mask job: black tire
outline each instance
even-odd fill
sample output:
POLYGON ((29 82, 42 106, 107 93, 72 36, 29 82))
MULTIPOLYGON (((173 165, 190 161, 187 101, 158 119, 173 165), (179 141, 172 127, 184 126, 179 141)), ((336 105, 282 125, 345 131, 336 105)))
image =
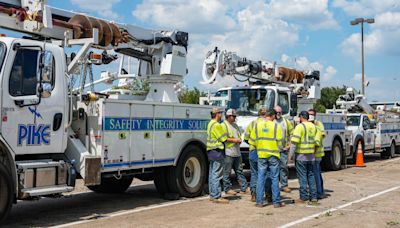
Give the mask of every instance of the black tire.
POLYGON ((324 170, 331 170, 336 171, 341 169, 341 166, 343 158, 343 149, 341 144, 338 140, 334 140, 333 144, 332 145, 332 150, 326 152, 324 158, 323 156, 322 165, 324 170))
POLYGON ((385 150, 381 152, 381 158, 385 159, 389 159, 394 157, 396 152, 396 146, 394 142, 395 141, 392 141, 391 146, 387 148, 383 149, 385 150))
POLYGON ((120 179, 117 179, 113 177, 103 178, 102 177, 101 183, 100 185, 88 186, 89 189, 95 192, 100 193, 121 193, 126 191, 132 183, 133 177, 129 176, 125 176, 120 179))
POLYGON ((4 164, 0 163, 0 226, 7 217, 11 209, 13 201, 14 190, 13 189, 13 181, 7 169, 4 164))
POLYGON ((169 192, 168 184, 167 180, 167 176, 168 168, 166 167, 159 167, 161 168, 156 168, 154 172, 154 183, 157 190, 159 194, 163 196, 167 193, 169 192))
POLYGON ((184 149, 180 158, 177 165, 178 166, 168 168, 168 185, 170 192, 175 193, 179 193, 181 196, 190 198, 198 196, 202 194, 207 177, 207 162, 206 157, 204 151, 197 146, 189 145, 184 149))
POLYGON ((350 164, 356 164, 357 155, 358 149, 358 143, 361 141, 363 156, 364 159, 365 147, 364 143, 362 139, 363 138, 357 138, 355 141, 355 142, 353 146, 353 151, 352 158, 350 160, 350 164))

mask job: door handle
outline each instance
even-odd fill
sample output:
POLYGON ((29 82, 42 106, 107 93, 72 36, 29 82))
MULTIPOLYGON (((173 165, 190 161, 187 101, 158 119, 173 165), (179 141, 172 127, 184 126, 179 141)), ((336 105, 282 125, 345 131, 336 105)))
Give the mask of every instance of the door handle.
POLYGON ((54 115, 53 124, 53 131, 57 131, 60 127, 62 122, 62 113, 57 113, 54 115))

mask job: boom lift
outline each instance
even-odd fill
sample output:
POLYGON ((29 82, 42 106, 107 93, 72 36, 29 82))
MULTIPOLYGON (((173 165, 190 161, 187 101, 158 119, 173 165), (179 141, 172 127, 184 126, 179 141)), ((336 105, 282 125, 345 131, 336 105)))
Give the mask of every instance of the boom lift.
POLYGON ((206 130, 211 106, 179 104, 175 86, 187 74, 186 57, 188 42, 188 33, 176 30, 166 31, 150 30, 131 25, 116 23, 51 7, 42 0, 0 0, 0 27, 28 34, 29 37, 18 38, 0 37, 1 100, 0 169, 0 223, 5 219, 13 203, 19 200, 58 195, 73 190, 78 177, 82 178, 85 185, 97 192, 123 192, 129 187, 134 177, 147 180, 154 179, 157 189, 161 194, 172 193, 187 197, 200 195, 206 180, 207 161, 205 152, 206 130), (134 96, 115 96, 94 91, 94 79, 92 67, 114 61, 114 55, 108 54, 109 50, 139 60, 138 73, 122 72, 122 66, 118 73, 104 75, 103 80, 109 82, 116 79, 135 77, 149 81, 150 88, 145 100, 134 96), (77 75, 81 75, 79 89, 74 90, 72 82, 77 80, 77 75), (77 50, 71 46, 80 47, 76 54, 70 51, 77 50), (87 72, 91 81, 86 84, 87 72), (85 85, 92 88, 85 93, 85 85), (96 55, 96 50, 107 51, 96 55))
MULTIPOLYGON (((313 105, 320 97, 320 82, 319 71, 302 71, 286 67, 280 66, 273 62, 256 60, 256 61, 240 56, 233 52, 220 50, 216 48, 212 51, 208 52, 203 64, 203 83, 208 84, 216 83, 218 77, 224 77, 231 76, 240 82, 248 81, 249 85, 221 88, 216 93, 213 97, 209 96, 200 99, 203 103, 207 103, 216 105, 221 104, 227 108, 233 108, 237 110, 238 115, 237 122, 240 128, 244 131, 251 121, 257 118, 259 108, 264 107, 272 109, 277 105, 281 106, 284 116, 291 119, 300 111, 307 110, 313 107, 313 105)), ((324 146, 326 153, 323 162, 326 169, 339 170, 346 157, 350 153, 345 143, 349 141, 350 133, 345 128, 345 119, 343 115, 335 114, 318 114, 317 118, 324 123, 326 131, 326 136, 324 140, 324 146)), ((241 151, 245 158, 248 156, 248 146, 244 141, 241 145, 241 151)))

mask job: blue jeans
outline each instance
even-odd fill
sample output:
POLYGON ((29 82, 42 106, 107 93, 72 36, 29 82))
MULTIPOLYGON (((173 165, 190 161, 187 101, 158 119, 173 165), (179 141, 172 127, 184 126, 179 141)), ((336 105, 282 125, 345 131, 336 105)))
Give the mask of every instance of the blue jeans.
POLYGON ((212 160, 210 161, 209 172, 209 190, 210 198, 217 199, 221 197, 221 181, 223 177, 223 168, 224 160, 212 160))
POLYGON ((289 173, 288 164, 288 152, 286 151, 282 151, 280 154, 280 180, 281 188, 289 187, 288 186, 288 177, 289 173))
POLYGON ((246 179, 243 173, 242 161, 242 157, 240 156, 236 157, 226 156, 224 162, 223 180, 224 190, 225 192, 229 191, 232 187, 232 184, 230 178, 231 170, 233 169, 235 173, 238 182, 240 186, 241 191, 246 191, 246 190, 248 186, 246 179))
POLYGON ((258 175, 256 193, 256 204, 264 204, 264 192, 266 192, 273 197, 272 198, 273 204, 279 204, 280 202, 279 176, 279 170, 280 162, 279 158, 275 156, 272 156, 268 158, 258 158, 258 175))
POLYGON ((256 190, 258 171, 258 159, 256 154, 254 157, 254 152, 255 154, 257 153, 256 150, 251 150, 249 154, 249 159, 251 174, 250 182, 250 186, 251 194, 254 195, 256 194, 256 190))
POLYGON ((321 168, 320 164, 321 160, 316 160, 314 163, 314 172, 316 184, 317 190, 317 196, 318 198, 322 198, 323 197, 325 193, 324 192, 323 180, 321 172, 321 168))
POLYGON ((299 191, 300 193, 300 199, 305 201, 312 200, 317 200, 317 190, 314 173, 313 168, 314 170, 314 161, 302 161, 296 160, 295 164, 298 178, 300 187, 299 191), (309 192, 307 191, 307 187, 309 188, 309 192))

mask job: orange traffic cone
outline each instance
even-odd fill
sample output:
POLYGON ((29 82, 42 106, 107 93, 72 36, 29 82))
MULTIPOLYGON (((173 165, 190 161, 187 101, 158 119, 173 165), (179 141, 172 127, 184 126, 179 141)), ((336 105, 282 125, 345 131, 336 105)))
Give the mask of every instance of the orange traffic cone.
POLYGON ((356 167, 365 167, 363 156, 362 147, 361 141, 359 141, 358 146, 357 152, 356 163, 356 167))

